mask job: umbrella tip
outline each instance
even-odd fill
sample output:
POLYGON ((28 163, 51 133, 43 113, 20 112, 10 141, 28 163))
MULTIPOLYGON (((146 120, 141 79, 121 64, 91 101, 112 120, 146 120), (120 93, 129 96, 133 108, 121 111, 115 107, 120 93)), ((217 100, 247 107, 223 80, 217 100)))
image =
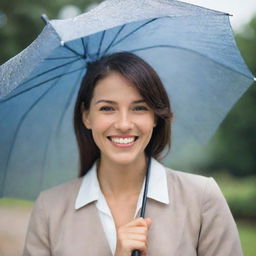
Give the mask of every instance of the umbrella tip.
POLYGON ((256 83, 256 77, 253 78, 256 83))
POLYGON ((49 20, 48 16, 46 14, 42 14, 41 17, 41 18, 47 26, 47 23, 48 25, 49 20))

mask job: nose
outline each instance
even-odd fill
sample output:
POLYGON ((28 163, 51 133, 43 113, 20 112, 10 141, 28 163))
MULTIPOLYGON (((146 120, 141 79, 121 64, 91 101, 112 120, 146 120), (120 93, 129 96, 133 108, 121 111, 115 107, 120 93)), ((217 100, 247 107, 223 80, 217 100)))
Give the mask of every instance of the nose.
POLYGON ((133 129, 134 125, 132 118, 128 111, 120 111, 116 117, 115 124, 114 123, 115 128, 123 132, 128 131, 133 129))

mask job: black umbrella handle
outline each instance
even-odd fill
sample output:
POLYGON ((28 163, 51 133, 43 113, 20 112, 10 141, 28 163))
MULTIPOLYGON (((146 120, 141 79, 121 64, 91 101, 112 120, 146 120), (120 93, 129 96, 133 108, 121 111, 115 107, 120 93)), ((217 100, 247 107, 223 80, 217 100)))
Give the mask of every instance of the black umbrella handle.
MULTIPOLYGON (((144 189, 142 205, 140 215, 140 217, 144 218, 145 216, 146 205, 147 201, 147 197, 148 187, 150 171, 151 159, 151 155, 149 152, 148 157, 148 159, 147 168, 145 184, 144 189)), ((141 254, 139 250, 135 250, 133 251, 131 256, 140 256, 141 254)))
POLYGON ((140 256, 141 255, 139 250, 135 250, 132 252, 132 256, 140 256))

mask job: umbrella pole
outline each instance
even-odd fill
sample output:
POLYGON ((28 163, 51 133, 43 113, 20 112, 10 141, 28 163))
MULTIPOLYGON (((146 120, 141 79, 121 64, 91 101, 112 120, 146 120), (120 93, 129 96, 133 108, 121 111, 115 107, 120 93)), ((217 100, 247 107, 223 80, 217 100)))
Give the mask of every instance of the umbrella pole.
MULTIPOLYGON (((147 169, 146 173, 146 177, 144 189, 143 196, 142 206, 141 208, 140 217, 144 218, 145 216, 145 212, 146 208, 147 198, 148 186, 150 173, 151 157, 151 150, 150 148, 148 155, 147 169)), ((132 252, 132 256, 139 256, 141 255, 139 250, 135 250, 132 252)))

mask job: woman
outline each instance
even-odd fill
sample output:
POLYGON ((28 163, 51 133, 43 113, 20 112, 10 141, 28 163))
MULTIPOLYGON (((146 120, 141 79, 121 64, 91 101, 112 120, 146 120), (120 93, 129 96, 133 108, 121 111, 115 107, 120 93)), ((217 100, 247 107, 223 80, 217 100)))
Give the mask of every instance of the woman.
POLYGON ((74 125, 80 153, 80 178, 65 184, 41 193, 36 203, 30 220, 24 253, 24 256, 69 255, 130 256, 133 250, 140 250, 143 255, 163 256, 167 255, 234 256, 242 255, 237 229, 225 200, 213 179, 168 169, 158 162, 164 149, 170 147, 170 127, 172 114, 167 94, 156 72, 142 59, 132 53, 122 52, 106 56, 95 62, 89 64, 78 95, 74 115, 74 125), (146 215, 150 218, 138 218, 141 203, 144 180, 148 158, 153 157, 151 165, 147 209, 146 215))

